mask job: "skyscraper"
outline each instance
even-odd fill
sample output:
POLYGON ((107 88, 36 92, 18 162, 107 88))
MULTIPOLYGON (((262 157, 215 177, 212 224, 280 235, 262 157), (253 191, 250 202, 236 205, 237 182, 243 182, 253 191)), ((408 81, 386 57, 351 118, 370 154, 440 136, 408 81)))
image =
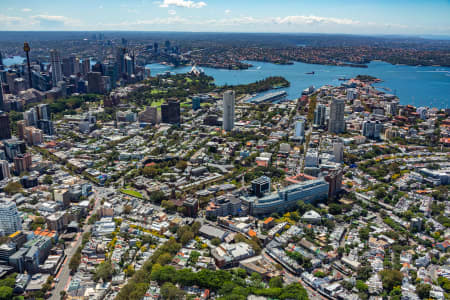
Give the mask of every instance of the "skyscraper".
POLYGON ((88 93, 98 93, 98 94, 102 93, 102 84, 101 73, 99 72, 89 72, 87 73, 88 89, 88 93))
POLYGON ((6 139, 10 139, 11 137, 11 131, 9 115, 6 113, 1 113, 0 116, 0 138, 1 140, 6 139))
POLYGON ((344 146, 342 142, 334 142, 333 145, 333 153, 335 157, 336 162, 340 163, 343 162, 343 152, 344 146))
POLYGON ((328 132, 333 133, 337 134, 345 132, 345 122, 344 118, 345 104, 345 100, 343 99, 334 98, 331 103, 330 110, 330 118, 328 126, 328 132))
POLYGON ((229 90, 224 93, 223 98, 223 129, 226 131, 230 131, 234 128, 235 108, 235 92, 231 90, 229 90))
POLYGON ((54 49, 50 51, 51 58, 52 76, 52 83, 54 87, 56 87, 58 82, 62 80, 63 79, 62 68, 61 59, 59 54, 57 50, 54 49))
MULTIPOLYGON (((0 81, 0 110, 3 110, 4 108, 3 90, 3 86, 1 80, 0 81)), ((1 60, 0 62, 0 68, 1 66, 1 60)))
POLYGON ((39 121, 40 120, 51 120, 51 118, 49 106, 48 104, 39 104, 37 107, 37 111, 39 121))
POLYGON ((318 104, 314 112, 314 120, 313 124, 317 126, 323 126, 325 125, 326 115, 326 109, 325 105, 321 104, 318 104))
POLYGON ((89 58, 85 58, 87 59, 83 59, 82 64, 81 72, 83 76, 85 76, 91 71, 90 60, 89 58))
POLYGON ((32 162, 32 158, 30 153, 26 153, 24 154, 19 154, 13 159, 14 163, 15 171, 17 175, 21 174, 21 173, 29 170, 31 166, 32 162))
POLYGON ((0 160, 0 174, 1 180, 5 178, 9 178, 11 177, 9 165, 8 161, 4 160, 0 160))
POLYGON ((2 199, 0 202, 0 230, 3 231, 4 235, 10 235, 22 229, 21 219, 20 218, 15 202, 11 200, 2 199))
POLYGON ((3 59, 1 51, 0 54, 0 70, 3 70, 4 66, 3 68, 3 59))
POLYGON ((297 120, 295 124, 295 137, 298 138, 303 138, 305 134, 305 124, 304 120, 297 120))
POLYGON ((161 106, 161 122, 164 123, 175 124, 179 124, 181 123, 180 116, 180 104, 178 101, 170 100, 168 102, 162 105, 161 106))
POLYGON ((63 61, 62 68, 62 69, 64 76, 68 77, 73 74, 75 73, 75 57, 69 57, 67 58, 63 58, 62 63, 63 61))

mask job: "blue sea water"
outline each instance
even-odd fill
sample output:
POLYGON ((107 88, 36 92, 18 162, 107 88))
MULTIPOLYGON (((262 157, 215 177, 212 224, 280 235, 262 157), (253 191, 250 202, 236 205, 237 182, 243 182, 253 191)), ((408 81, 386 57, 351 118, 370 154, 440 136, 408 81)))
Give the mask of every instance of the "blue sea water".
MULTIPOLYGON (((300 97, 303 90, 312 85, 317 88, 326 85, 340 85, 339 77, 350 78, 360 74, 374 76, 384 81, 376 85, 385 92, 398 95, 401 104, 410 104, 416 106, 424 106, 442 108, 450 108, 450 68, 444 67, 433 67, 394 65, 379 61, 374 61, 368 64, 368 68, 360 68, 333 66, 309 64, 297 62, 292 65, 280 65, 268 63, 250 61, 253 67, 247 70, 229 70, 209 68, 202 68, 206 74, 214 77, 216 85, 231 85, 251 83, 272 76, 283 76, 291 83, 291 87, 282 89, 288 93, 288 99, 294 99, 300 97), (314 71, 314 75, 305 74, 314 71)), ((151 70, 152 75, 169 71, 176 73, 184 73, 190 71, 191 67, 174 67, 158 64, 150 64, 146 66, 151 70)))
MULTIPOLYGON (((309 64, 297 62, 292 65, 280 65, 268 63, 251 61, 252 67, 246 70, 229 70, 209 68, 202 68, 206 74, 214 77, 216 85, 227 85, 246 84, 272 76, 283 76, 291 83, 290 87, 282 89, 288 93, 288 99, 294 99, 299 97, 304 89, 312 85, 317 88, 326 85, 341 85, 339 78, 351 78, 359 74, 374 76, 384 81, 376 85, 379 89, 386 88, 388 93, 395 94, 400 98, 400 104, 410 104, 418 107, 423 106, 442 108, 450 108, 450 67, 434 67, 393 65, 379 61, 374 61, 368 64, 368 68, 360 68, 333 66, 309 64), (315 75, 305 74, 314 71, 315 75)), ((190 71, 192 67, 172 67, 160 64, 150 64, 145 67, 150 68, 152 75, 168 71, 176 73, 185 73, 190 71)), ((23 62, 24 58, 19 55, 12 58, 4 58, 3 62, 5 66, 23 62)), ((95 60, 91 60, 91 64, 95 64, 95 60)))

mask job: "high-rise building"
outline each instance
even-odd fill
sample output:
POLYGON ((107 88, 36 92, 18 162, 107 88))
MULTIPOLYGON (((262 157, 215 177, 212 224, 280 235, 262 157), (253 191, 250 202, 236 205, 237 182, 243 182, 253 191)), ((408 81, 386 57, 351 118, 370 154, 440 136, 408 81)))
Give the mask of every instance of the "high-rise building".
POLYGON ((37 111, 39 121, 40 120, 51 120, 51 116, 49 106, 48 104, 39 104, 37 107, 37 111))
POLYGON ((22 172, 29 171, 31 167, 32 162, 32 158, 30 153, 26 153, 24 154, 19 154, 15 157, 14 158, 14 165, 16 174, 21 174, 22 172))
POLYGON ((18 156, 17 155, 26 153, 26 145, 24 141, 21 141, 17 139, 11 139, 3 141, 6 156, 8 160, 12 161, 14 157, 18 156))
POLYGON ((335 157, 336 162, 341 163, 343 162, 343 154, 344 146, 342 142, 334 142, 333 145, 333 153, 335 157))
POLYGON ((116 49, 116 63, 119 76, 121 77, 124 72, 125 74, 125 57, 126 49, 121 47, 120 47, 116 49))
POLYGON ((313 124, 317 126, 323 126, 325 125, 326 115, 326 106, 322 104, 318 104, 315 109, 314 114, 314 122, 313 124))
POLYGON ((21 121, 17 121, 17 132, 19 139, 23 140, 25 136, 25 132, 26 122, 25 120, 19 120, 21 121))
POLYGON ((1 113, 0 111, 0 139, 10 139, 11 137, 11 131, 9 115, 6 113, 1 113))
POLYGON ((54 133, 54 129, 53 122, 49 120, 38 120, 37 123, 37 127, 42 130, 44 134, 49 135, 53 135, 54 133))
POLYGON ((156 124, 158 121, 158 116, 157 107, 151 107, 147 106, 145 111, 140 112, 139 115, 139 122, 143 123, 147 123, 156 124))
POLYGON ((3 65, 3 59, 1 51, 0 54, 0 70, 3 70, 4 66, 3 65))
POLYGON ((2 199, 0 202, 0 230, 6 235, 10 235, 22 229, 21 219, 20 218, 15 202, 11 200, 2 199))
POLYGON ((99 94, 102 93, 102 82, 101 73, 99 72, 89 72, 87 73, 88 89, 88 93, 95 93, 99 94))
POLYGON ((33 107, 23 113, 23 118, 26 123, 27 126, 35 126, 37 123, 38 118, 38 114, 37 109, 33 107))
MULTIPOLYGON (((2 80, 0 80, 0 110, 3 110, 4 108, 4 104, 3 91, 3 87, 2 80)), ((1 68, 1 64, 0 62, 0 66, 1 68)))
POLYGON ((9 164, 8 161, 4 160, 0 160, 0 174, 1 180, 5 178, 9 178, 11 177, 9 164))
POLYGON ((235 108, 235 92, 231 90, 227 90, 223 95, 223 129, 226 131, 230 131, 234 128, 235 108))
POLYGON ((42 130, 38 129, 34 127, 25 127, 24 130, 24 138, 26 142, 30 145, 38 145, 42 143, 43 143, 43 134, 42 130))
POLYGON ((338 169, 329 172, 325 177, 325 182, 326 180, 329 184, 328 197, 331 198, 338 194, 342 189, 342 180, 343 174, 342 170, 338 169))
POLYGON ((345 106, 345 101, 344 99, 334 98, 331 103, 330 110, 330 117, 328 127, 328 132, 333 133, 337 134, 345 132, 345 122, 344 118, 345 106))
POLYGON ((63 79, 62 68, 62 64, 60 56, 57 50, 54 49, 50 51, 51 60, 52 74, 52 83, 55 88, 57 84, 57 83, 63 79))
POLYGON ((66 58, 63 58, 62 63, 62 71, 64 76, 67 77, 75 73, 74 67, 75 63, 75 57, 70 57, 66 58))
POLYGON ((364 121, 363 124, 362 132, 363 136, 364 136, 371 139, 378 139, 380 138, 383 127, 383 124, 378 121, 364 121))
POLYGON ((297 120, 295 124, 295 137, 298 138, 304 138, 305 134, 305 121, 303 120, 297 120))
POLYGON ((161 105, 161 122, 164 123, 175 124, 179 124, 181 123, 180 114, 180 103, 174 100, 170 100, 166 103, 161 105))

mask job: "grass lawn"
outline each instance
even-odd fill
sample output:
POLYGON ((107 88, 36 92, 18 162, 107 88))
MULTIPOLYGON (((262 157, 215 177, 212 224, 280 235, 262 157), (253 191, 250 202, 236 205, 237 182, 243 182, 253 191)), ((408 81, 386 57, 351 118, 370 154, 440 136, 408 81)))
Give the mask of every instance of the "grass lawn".
POLYGON ((153 101, 151 104, 152 107, 159 107, 164 103, 164 99, 160 99, 159 101, 153 101))
POLYGON ((128 189, 120 189, 120 192, 124 194, 125 194, 138 198, 142 199, 144 198, 142 194, 134 190, 128 189))

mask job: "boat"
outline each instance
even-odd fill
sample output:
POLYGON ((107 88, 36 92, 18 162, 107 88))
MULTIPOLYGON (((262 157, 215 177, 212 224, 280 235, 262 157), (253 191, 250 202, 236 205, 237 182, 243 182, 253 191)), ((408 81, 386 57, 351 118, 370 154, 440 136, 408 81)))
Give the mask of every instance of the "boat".
POLYGON ((340 81, 346 81, 350 80, 350 78, 340 77, 337 79, 340 81))
POLYGON ((265 102, 277 100, 287 95, 286 91, 282 90, 284 91, 275 92, 266 94, 256 98, 252 99, 250 102, 257 104, 259 104, 265 102))
POLYGON ((316 72, 313 71, 309 72, 305 73, 305 74, 310 75, 314 75, 315 73, 316 72))

